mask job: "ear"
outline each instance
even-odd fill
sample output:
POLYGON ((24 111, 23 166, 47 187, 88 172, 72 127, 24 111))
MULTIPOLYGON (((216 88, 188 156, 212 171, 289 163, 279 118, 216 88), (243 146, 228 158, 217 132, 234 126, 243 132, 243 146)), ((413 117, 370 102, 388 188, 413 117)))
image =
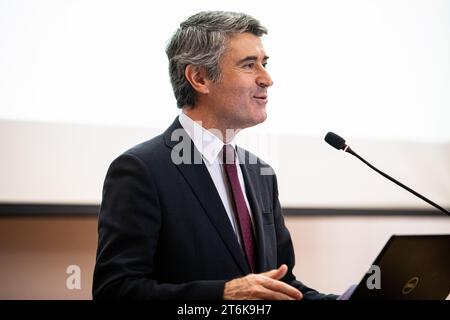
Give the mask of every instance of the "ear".
POLYGON ((185 69, 185 76, 187 80, 190 83, 194 90, 201 94, 208 94, 209 92, 209 81, 206 76, 206 71, 202 68, 196 67, 191 65, 187 65, 185 69))

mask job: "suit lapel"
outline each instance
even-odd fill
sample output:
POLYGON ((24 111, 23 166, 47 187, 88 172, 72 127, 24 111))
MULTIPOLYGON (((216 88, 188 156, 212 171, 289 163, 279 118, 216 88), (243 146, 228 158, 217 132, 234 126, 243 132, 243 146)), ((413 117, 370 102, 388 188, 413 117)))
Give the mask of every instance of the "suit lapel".
POLYGON ((174 122, 164 134, 166 145, 174 151, 179 149, 188 150, 188 155, 184 154, 182 158, 189 160, 181 163, 176 166, 184 177, 187 182, 222 239, 237 264, 244 274, 251 272, 244 256, 219 195, 206 166, 204 165, 202 157, 200 153, 196 148, 186 132, 182 127, 177 118, 174 122))

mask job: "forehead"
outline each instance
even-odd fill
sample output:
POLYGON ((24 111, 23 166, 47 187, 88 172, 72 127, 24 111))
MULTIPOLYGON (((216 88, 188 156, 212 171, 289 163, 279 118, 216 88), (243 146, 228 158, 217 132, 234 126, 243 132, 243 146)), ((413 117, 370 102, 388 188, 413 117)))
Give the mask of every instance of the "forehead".
POLYGON ((239 60, 248 56, 255 56, 259 58, 263 59, 265 55, 265 51, 260 37, 254 35, 250 33, 238 33, 229 38, 227 44, 227 50, 224 55, 234 60, 239 60))

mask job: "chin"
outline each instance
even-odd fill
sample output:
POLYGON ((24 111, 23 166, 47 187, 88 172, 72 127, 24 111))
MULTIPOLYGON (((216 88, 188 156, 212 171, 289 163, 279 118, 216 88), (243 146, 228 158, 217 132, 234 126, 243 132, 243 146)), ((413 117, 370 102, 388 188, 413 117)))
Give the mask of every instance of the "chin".
POLYGON ((257 124, 264 122, 267 118, 267 114, 265 108, 264 111, 263 109, 259 115, 259 120, 257 124))
POLYGON ((249 124, 245 127, 250 127, 255 126, 262 123, 267 119, 267 115, 265 111, 260 114, 259 114, 251 119, 250 120, 248 123, 249 124))

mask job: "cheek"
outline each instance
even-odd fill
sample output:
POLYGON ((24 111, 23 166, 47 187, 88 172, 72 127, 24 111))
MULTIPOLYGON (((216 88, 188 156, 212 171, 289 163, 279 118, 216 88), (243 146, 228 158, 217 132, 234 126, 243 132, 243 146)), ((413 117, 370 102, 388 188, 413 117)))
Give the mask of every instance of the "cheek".
POLYGON ((251 89, 247 87, 232 85, 231 85, 222 90, 221 94, 224 99, 235 102, 237 101, 241 101, 242 103, 246 103, 252 96, 253 94, 251 89))

